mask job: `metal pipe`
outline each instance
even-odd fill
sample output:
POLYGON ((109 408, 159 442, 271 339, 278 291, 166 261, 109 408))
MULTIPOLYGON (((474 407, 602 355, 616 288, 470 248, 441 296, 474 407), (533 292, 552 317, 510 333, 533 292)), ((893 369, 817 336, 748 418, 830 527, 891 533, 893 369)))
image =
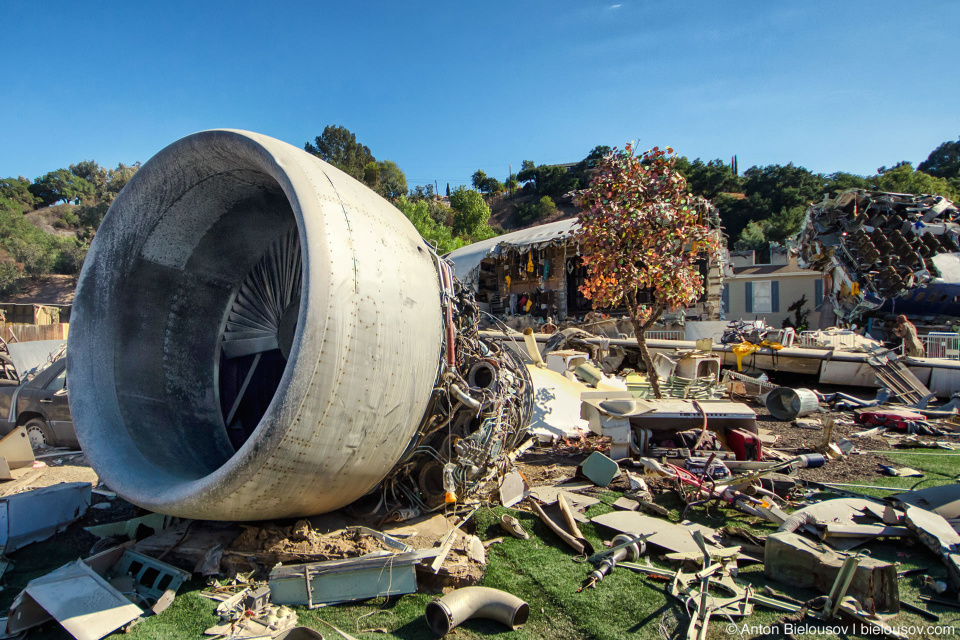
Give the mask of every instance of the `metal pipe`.
POLYGON ((477 411, 481 408, 481 403, 471 396, 466 393, 456 384, 450 384, 450 390, 459 401, 473 410, 477 411))
POLYGON ((501 623, 516 631, 526 623, 529 616, 529 606, 526 602, 511 594, 497 589, 473 586, 458 589, 439 599, 428 603, 425 609, 425 617, 431 630, 438 635, 443 636, 465 621, 474 618, 490 619, 501 623))
MULTIPOLYGON (((797 348, 786 348, 776 351, 768 347, 761 347, 754 355, 784 358, 794 357, 814 359, 824 361, 854 362, 861 363, 868 361, 869 353, 849 352, 821 349, 797 348)), ((649 349, 659 349, 682 350, 696 349, 696 341, 648 339, 646 343, 649 349)), ((614 346, 637 349, 638 345, 635 339, 577 338, 583 342, 598 346, 604 343, 614 346)), ((903 359, 905 365, 930 368, 960 370, 960 361, 951 363, 935 362, 920 362, 915 358, 903 359)), ((520 334, 509 334, 499 331, 481 331, 481 337, 497 340, 516 339, 520 334)), ((732 353, 731 345, 714 343, 711 348, 713 352, 732 353)), ((534 334, 534 339, 538 342, 547 342, 554 334, 534 334)))

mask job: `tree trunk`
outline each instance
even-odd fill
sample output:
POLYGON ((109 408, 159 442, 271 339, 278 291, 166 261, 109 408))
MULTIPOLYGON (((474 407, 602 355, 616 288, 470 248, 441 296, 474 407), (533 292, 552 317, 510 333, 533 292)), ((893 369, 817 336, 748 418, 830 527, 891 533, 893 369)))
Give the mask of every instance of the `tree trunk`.
POLYGON ((654 305, 650 316, 642 325, 637 315, 637 305, 635 292, 627 292, 628 310, 642 358, 647 369, 647 375, 652 387, 655 398, 662 399, 662 393, 660 389, 658 376, 645 340, 645 331, 657 321, 665 309, 659 304, 654 305))

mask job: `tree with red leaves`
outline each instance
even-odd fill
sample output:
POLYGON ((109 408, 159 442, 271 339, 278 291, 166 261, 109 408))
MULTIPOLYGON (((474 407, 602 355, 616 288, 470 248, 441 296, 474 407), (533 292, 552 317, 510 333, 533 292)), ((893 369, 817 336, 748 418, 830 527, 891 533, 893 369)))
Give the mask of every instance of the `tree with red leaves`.
POLYGON ((585 284, 579 289, 595 308, 612 308, 625 301, 655 397, 662 398, 658 379, 645 339, 645 333, 667 310, 686 307, 702 294, 705 286, 696 262, 705 255, 714 257, 719 251, 719 234, 705 223, 711 204, 704 199, 690 195, 684 178, 674 167, 676 160, 672 149, 654 148, 637 158, 631 143, 623 151, 615 149, 596 164, 598 172, 587 189, 573 192, 574 200, 581 208, 577 238, 583 247, 583 261, 587 268, 585 284), (649 294, 649 302, 639 303, 641 291, 649 294))

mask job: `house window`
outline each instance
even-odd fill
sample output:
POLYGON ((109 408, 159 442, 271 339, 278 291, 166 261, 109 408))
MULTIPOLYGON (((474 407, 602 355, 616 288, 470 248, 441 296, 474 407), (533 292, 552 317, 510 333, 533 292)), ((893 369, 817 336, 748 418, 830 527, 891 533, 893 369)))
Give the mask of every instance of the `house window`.
POLYGON ((753 313, 772 313, 771 281, 758 281, 753 283, 753 313))
POLYGON ((771 281, 748 281, 744 283, 744 305, 746 313, 779 313, 779 282, 775 280, 771 281))

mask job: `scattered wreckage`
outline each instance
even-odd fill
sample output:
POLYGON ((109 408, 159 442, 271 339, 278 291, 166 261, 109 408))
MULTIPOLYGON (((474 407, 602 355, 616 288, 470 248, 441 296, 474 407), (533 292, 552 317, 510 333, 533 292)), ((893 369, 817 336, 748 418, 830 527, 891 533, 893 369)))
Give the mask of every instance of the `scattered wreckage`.
MULTIPOLYGON (((866 439, 890 435, 951 439, 956 405, 906 407, 904 393, 884 389, 873 401, 846 394, 787 388, 715 367, 709 351, 695 349, 658 364, 669 369, 675 382, 663 388, 680 397, 649 399, 640 373, 613 373, 609 349, 575 350, 576 342, 556 340, 561 349, 544 353, 518 336, 487 349, 511 354, 511 363, 529 355, 521 379, 554 381, 551 396, 570 395, 567 407, 579 404, 579 422, 545 409, 559 398, 533 397, 534 439, 552 450, 572 437, 584 443, 599 435, 610 443, 582 458, 573 479, 531 487, 512 461, 532 450, 506 442, 502 461, 487 487, 461 493, 431 514, 422 490, 402 508, 383 510, 410 480, 400 471, 352 510, 294 524, 208 522, 151 514, 126 521, 87 528, 113 547, 29 583, 15 601, 5 628, 11 633, 56 623, 78 638, 93 640, 162 612, 192 573, 207 577, 201 596, 211 599, 220 619, 206 633, 223 637, 316 638, 317 631, 304 628, 301 610, 425 591, 445 591, 427 604, 419 624, 442 636, 469 620, 483 617, 514 630, 538 618, 530 603, 503 591, 478 585, 492 544, 467 531, 480 506, 498 502, 502 532, 520 544, 556 544, 585 559, 580 590, 609 589, 609 575, 625 571, 667 582, 666 594, 684 605, 688 638, 705 638, 717 621, 748 619, 757 608, 773 609, 812 625, 854 621, 876 634, 902 639, 892 621, 903 611, 937 621, 930 607, 960 601, 960 492, 955 485, 895 494, 884 500, 860 495, 830 498, 846 488, 801 481, 799 471, 839 463, 866 439), (922 578, 934 600, 904 601, 897 565, 865 556, 858 547, 883 539, 915 539, 943 565, 945 577, 922 578), (814 423, 808 452, 777 450, 774 438, 758 426, 756 408, 765 406, 786 423, 814 423), (712 529, 686 519, 700 510, 715 517, 728 508, 769 523, 779 531, 763 537, 736 527, 712 529), (824 594, 805 603, 756 585, 737 567, 760 563, 771 581, 824 594), (833 424, 840 419, 867 430, 834 438, 833 424), (678 496, 683 505, 679 518, 658 503, 662 495, 678 496), (63 608, 55 594, 66 588, 88 595, 63 608), (599 490, 623 491, 623 496, 607 508, 599 490), (532 513, 547 526, 539 535, 528 532, 532 513), (113 603, 97 611, 82 603, 95 601, 113 603), (698 376, 696 385, 675 375, 679 371, 698 376), (610 540, 608 549, 597 546, 594 532, 610 540), (705 388, 711 399, 694 399, 705 388), (835 411, 818 418, 824 405, 835 411)), ((89 508, 89 492, 80 492, 79 515, 89 508)), ((38 540, 63 527, 46 525, 38 540)), ((35 499, 29 491, 16 497, 23 502, 35 499)), ((456 329, 468 337, 467 320, 456 329)))
POLYGON ((804 265, 825 273, 824 296, 833 305, 838 318, 849 321, 857 319, 862 314, 879 308, 887 301, 898 299, 896 309, 902 314, 914 308, 918 313, 934 312, 958 316, 960 311, 960 212, 954 204, 941 196, 887 193, 850 189, 810 207, 799 239, 804 265))
MULTIPOLYGON (((79 440, 104 486, 62 484, 0 497, 8 552, 48 539, 92 512, 126 500, 152 512, 85 527, 100 540, 87 556, 30 581, 15 599, 1 631, 13 635, 57 623, 77 639, 94 640, 164 612, 194 575, 207 582, 199 594, 220 619, 205 632, 221 638, 322 638, 301 625, 305 610, 426 591, 437 594, 416 623, 442 637, 473 618, 489 619, 510 630, 541 621, 537 608, 510 593, 480 585, 492 544, 474 524, 491 505, 508 544, 557 546, 584 560, 579 593, 615 588, 614 572, 668 581, 666 592, 688 616, 686 638, 706 638, 714 621, 747 618, 760 606, 818 624, 845 618, 897 639, 891 618, 904 610, 936 620, 935 612, 901 598, 897 565, 868 557, 860 548, 876 540, 916 540, 942 565, 923 580, 936 599, 924 604, 960 603, 960 484, 892 494, 886 500, 851 493, 850 487, 804 481, 802 474, 847 460, 870 438, 952 445, 957 402, 931 408, 932 394, 889 353, 864 353, 883 386, 875 399, 776 386, 768 380, 720 368, 730 350, 709 340, 656 356, 668 398, 654 399, 644 373, 631 371, 628 342, 568 330, 555 333, 542 350, 532 335, 480 333, 481 310, 470 292, 398 214, 355 182, 303 152, 255 133, 216 131, 194 135, 167 148, 140 170, 105 218, 81 277, 67 366, 79 440), (579 462, 574 477, 529 483, 520 460, 537 444, 547 452, 572 451, 579 462), (809 447, 777 449, 777 437, 759 426, 756 407, 807 430, 809 447), (762 564, 769 580, 824 594, 804 603, 755 585, 738 565, 762 564), (691 521, 701 514, 717 519, 726 509, 763 523, 770 535, 733 526, 715 529, 691 521), (834 437, 842 421, 865 430, 834 437), (677 513, 663 505, 663 495, 681 505, 677 513)), ((37 464, 21 427, 0 441, 0 454, 12 478, 37 464)))

